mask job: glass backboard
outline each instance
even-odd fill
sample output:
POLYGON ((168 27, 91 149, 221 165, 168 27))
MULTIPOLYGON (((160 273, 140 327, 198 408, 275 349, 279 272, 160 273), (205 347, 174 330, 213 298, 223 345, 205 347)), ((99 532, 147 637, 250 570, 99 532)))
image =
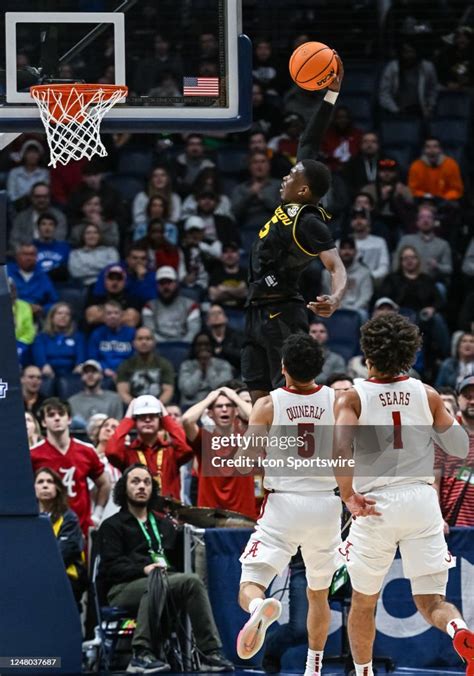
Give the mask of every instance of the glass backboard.
POLYGON ((46 81, 69 81, 128 85, 129 95, 107 115, 102 124, 102 131, 177 131, 236 130, 248 128, 251 120, 251 45, 247 37, 241 34, 241 0, 74 0, 37 0, 33 13, 31 0, 3 0, 0 21, 0 34, 6 38, 0 46, 0 132, 42 131, 42 127, 36 107, 30 96, 29 86, 46 81))

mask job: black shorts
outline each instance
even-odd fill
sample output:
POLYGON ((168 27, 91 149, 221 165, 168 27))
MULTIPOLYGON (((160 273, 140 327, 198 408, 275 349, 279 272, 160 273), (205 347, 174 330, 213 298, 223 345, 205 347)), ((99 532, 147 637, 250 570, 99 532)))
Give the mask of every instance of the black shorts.
POLYGON ((301 301, 288 301, 262 305, 251 305, 247 308, 245 332, 245 338, 241 358, 241 367, 242 377, 249 390, 259 390, 270 391, 284 384, 284 378, 281 372, 281 353, 284 340, 290 335, 301 332, 308 333, 308 313, 305 303, 301 301))

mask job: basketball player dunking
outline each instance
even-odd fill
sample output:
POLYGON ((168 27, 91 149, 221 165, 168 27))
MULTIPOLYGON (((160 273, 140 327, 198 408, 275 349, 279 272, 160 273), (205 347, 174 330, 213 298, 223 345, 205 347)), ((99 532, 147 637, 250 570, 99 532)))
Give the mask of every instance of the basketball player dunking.
MULTIPOLYGON (((282 572, 299 547, 306 567, 309 606, 307 622, 309 647, 305 676, 320 676, 323 654, 330 623, 330 611, 328 601, 328 589, 337 566, 337 548, 341 545, 340 524, 342 507, 340 499, 335 494, 336 483, 331 471, 325 475, 305 471, 305 475, 293 471, 293 476, 281 476, 267 472, 263 485, 269 491, 256 527, 240 559, 242 566, 239 599, 240 607, 252 614, 237 638, 237 653, 243 659, 249 659, 262 647, 267 627, 281 615, 281 604, 277 599, 265 598, 265 591, 275 576, 282 572)), ((287 386, 272 391, 268 397, 258 399, 251 413, 247 434, 264 434, 273 439, 281 438, 289 432, 300 435, 304 429, 308 434, 308 448, 303 452, 306 458, 313 448, 327 450, 328 456, 332 454, 334 389, 314 384, 314 379, 320 372, 324 359, 322 351, 317 342, 307 334, 300 333, 286 338, 282 348, 282 370, 287 386)), ((272 445, 265 450, 266 460, 281 458, 281 452, 272 445)), ((290 450, 290 455, 298 455, 295 448, 290 450)))
POLYGON ((341 497, 356 520, 352 524, 349 536, 340 551, 349 573, 353 589, 348 631, 357 676, 373 676, 372 649, 375 636, 375 607, 384 580, 399 546, 405 575, 409 578, 416 607, 428 623, 449 634, 458 653, 467 663, 467 674, 474 675, 474 634, 468 630, 457 608, 445 600, 449 569, 455 565, 455 560, 448 551, 443 532, 443 521, 433 481, 434 452, 433 437, 446 453, 462 458, 468 454, 468 437, 463 429, 446 410, 440 395, 432 388, 404 374, 412 365, 421 342, 418 328, 399 314, 384 314, 369 321, 361 329, 361 344, 369 371, 369 378, 340 394, 335 403, 336 429, 334 452, 336 456, 352 457, 354 444, 355 476, 337 476, 341 497))
POLYGON ((297 155, 297 163, 283 180, 280 192, 282 203, 276 208, 273 216, 261 229, 251 251, 249 265, 249 291, 247 300, 246 337, 241 360, 242 374, 254 402, 260 397, 268 395, 270 390, 283 384, 281 369, 281 347, 285 338, 295 332, 308 332, 308 312, 299 290, 299 278, 303 270, 318 257, 331 276, 332 294, 320 296, 307 307, 316 314, 327 317, 338 307, 346 286, 346 273, 328 226, 329 216, 318 203, 330 187, 331 174, 326 165, 313 159, 318 155, 319 147, 330 120, 343 78, 343 65, 337 54, 338 76, 330 85, 324 99, 309 121, 300 139, 297 155))

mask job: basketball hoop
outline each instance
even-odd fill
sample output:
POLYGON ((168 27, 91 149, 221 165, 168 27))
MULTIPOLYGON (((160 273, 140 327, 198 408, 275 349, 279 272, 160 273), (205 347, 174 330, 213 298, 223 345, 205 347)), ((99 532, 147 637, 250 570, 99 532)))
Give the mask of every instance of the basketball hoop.
POLYGON ((36 85, 30 88, 31 95, 38 106, 50 149, 50 166, 56 167, 58 162, 65 165, 71 160, 78 160, 85 157, 89 159, 96 154, 102 157, 108 155, 100 137, 100 125, 103 117, 119 100, 127 95, 128 89, 123 85, 87 84, 53 84, 36 85))

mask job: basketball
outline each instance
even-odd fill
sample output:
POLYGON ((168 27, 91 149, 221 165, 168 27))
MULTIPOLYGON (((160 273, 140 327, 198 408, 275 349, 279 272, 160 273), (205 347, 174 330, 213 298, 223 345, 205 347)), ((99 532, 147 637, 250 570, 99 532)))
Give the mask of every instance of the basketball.
POLYGON ((334 51, 325 44, 318 42, 306 42, 298 47, 291 56, 289 63, 289 68, 290 74, 294 82, 300 87, 307 90, 314 91, 327 87, 334 79, 337 75, 337 62, 334 51))

